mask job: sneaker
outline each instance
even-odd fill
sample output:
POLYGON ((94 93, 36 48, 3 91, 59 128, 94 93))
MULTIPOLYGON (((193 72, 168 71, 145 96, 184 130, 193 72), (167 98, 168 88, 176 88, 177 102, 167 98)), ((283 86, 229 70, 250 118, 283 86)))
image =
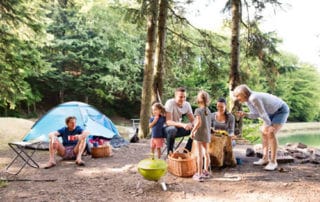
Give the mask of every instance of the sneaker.
POLYGON ((193 178, 195 181, 202 182, 204 181, 202 176, 197 173, 193 175, 193 178))
POLYGON ((259 160, 252 163, 255 165, 265 165, 269 163, 269 161, 263 159, 259 159, 259 160))
POLYGON ((276 163, 269 162, 270 163, 266 164, 268 165, 263 168, 268 171, 273 171, 277 169, 278 164, 276 163))
POLYGON ((209 179, 213 176, 209 173, 211 172, 205 171, 202 172, 204 173, 200 176, 205 179, 209 179))

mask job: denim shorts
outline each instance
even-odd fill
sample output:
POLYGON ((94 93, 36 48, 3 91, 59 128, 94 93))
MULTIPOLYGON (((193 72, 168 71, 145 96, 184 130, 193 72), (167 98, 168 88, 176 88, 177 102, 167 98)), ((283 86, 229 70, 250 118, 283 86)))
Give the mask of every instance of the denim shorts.
POLYGON ((285 102, 274 114, 269 115, 269 117, 271 121, 272 124, 282 124, 286 123, 290 111, 288 106, 285 102))

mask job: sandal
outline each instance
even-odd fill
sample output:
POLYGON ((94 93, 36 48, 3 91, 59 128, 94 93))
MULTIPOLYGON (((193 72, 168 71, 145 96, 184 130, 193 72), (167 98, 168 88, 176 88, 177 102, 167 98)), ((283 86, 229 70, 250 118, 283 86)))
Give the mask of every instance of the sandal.
POLYGON ((44 169, 48 169, 53 167, 56 166, 56 163, 50 162, 44 166, 44 169))

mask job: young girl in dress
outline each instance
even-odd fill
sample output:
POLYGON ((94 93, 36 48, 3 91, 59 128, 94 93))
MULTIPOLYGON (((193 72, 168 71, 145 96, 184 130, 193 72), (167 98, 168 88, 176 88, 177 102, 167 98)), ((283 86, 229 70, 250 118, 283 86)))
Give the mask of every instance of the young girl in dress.
POLYGON ((165 117, 165 109, 161 103, 154 103, 152 106, 152 112, 153 116, 150 118, 149 123, 149 128, 152 128, 151 148, 151 152, 154 156, 155 149, 157 150, 158 158, 162 157, 161 156, 161 147, 162 149, 164 143, 163 128, 164 125, 166 120, 165 117))
POLYGON ((207 92, 202 90, 198 92, 197 98, 198 108, 196 109, 194 114, 195 116, 195 124, 191 132, 191 138, 193 138, 196 151, 197 161, 197 173, 193 177, 193 179, 201 182, 205 179, 210 177, 209 169, 210 163, 210 157, 208 151, 208 145, 210 142, 211 136, 210 132, 211 118, 210 111, 208 108, 209 102, 209 96, 207 92), (203 161, 204 158, 204 163, 203 161))

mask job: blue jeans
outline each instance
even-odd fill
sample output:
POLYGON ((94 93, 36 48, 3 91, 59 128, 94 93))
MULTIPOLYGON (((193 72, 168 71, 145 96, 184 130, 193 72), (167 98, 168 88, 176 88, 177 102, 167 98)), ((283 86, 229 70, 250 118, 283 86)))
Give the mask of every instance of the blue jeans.
MULTIPOLYGON (((175 138, 180 137, 189 136, 191 131, 190 130, 186 130, 183 128, 178 128, 174 126, 168 126, 164 129, 167 145, 167 154, 169 154, 171 150, 172 152, 173 150, 174 145, 175 141, 175 138)), ((192 140, 193 139, 189 138, 187 143, 185 147, 187 149, 190 151, 191 151, 192 145, 192 140)))

